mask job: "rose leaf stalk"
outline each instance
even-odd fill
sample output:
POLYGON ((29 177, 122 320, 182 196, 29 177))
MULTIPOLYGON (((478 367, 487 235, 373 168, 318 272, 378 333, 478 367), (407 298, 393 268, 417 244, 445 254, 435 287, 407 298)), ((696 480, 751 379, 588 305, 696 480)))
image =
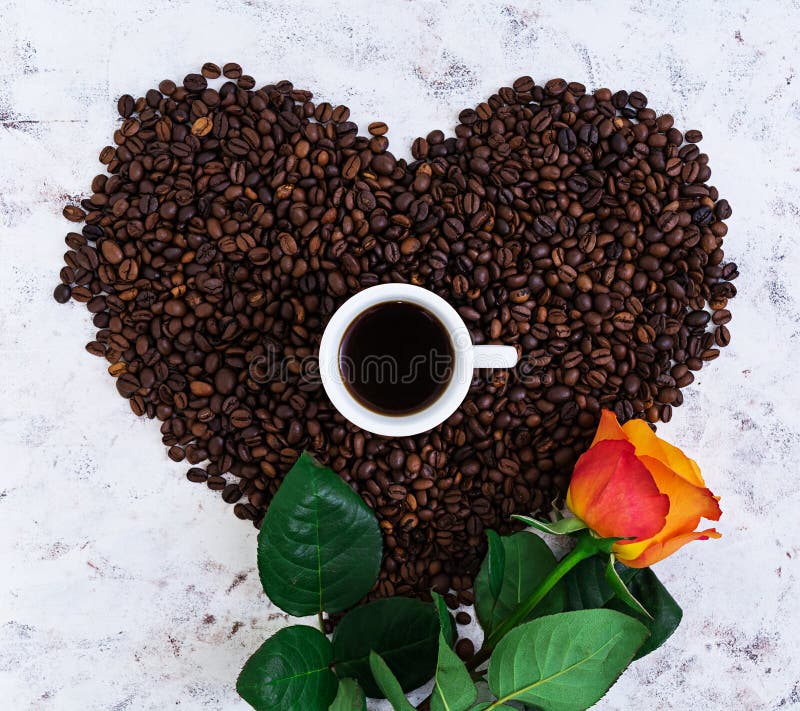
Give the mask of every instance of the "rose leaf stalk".
POLYGON ((535 608, 561 579, 573 568, 582 561, 600 552, 609 552, 611 545, 618 539, 605 539, 597 537, 589 531, 585 530, 578 533, 576 545, 571 552, 567 554, 545 578, 531 595, 517 607, 514 611, 484 642, 481 648, 467 664, 468 669, 472 670, 476 669, 489 658, 493 650, 504 636, 522 622, 526 620, 535 608))

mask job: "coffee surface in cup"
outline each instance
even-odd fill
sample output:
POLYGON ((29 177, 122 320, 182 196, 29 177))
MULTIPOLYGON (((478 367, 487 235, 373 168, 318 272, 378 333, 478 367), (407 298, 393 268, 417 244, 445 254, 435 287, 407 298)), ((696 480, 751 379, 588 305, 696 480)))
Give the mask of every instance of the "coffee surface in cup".
POLYGON ((364 406, 381 414, 401 416, 421 411, 433 403, 446 389, 453 372, 454 348, 447 329, 435 315, 419 305, 404 301, 391 301, 375 305, 357 316, 345 332, 339 350, 339 367, 344 383, 353 397, 364 406))

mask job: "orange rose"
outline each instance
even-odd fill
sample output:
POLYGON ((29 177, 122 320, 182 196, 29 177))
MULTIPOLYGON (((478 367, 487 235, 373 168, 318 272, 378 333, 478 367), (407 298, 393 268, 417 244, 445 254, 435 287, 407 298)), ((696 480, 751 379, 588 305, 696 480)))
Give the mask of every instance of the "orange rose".
POLYGON ((612 548, 616 558, 628 566, 636 568, 646 567, 668 556, 690 541, 721 537, 715 529, 696 531, 702 517, 716 522, 722 516, 717 497, 706 487, 697 464, 678 449, 659 438, 643 420, 631 420, 621 427, 612 412, 604 409, 593 445, 576 463, 567 496, 567 507, 601 537, 634 539, 616 542, 612 548))

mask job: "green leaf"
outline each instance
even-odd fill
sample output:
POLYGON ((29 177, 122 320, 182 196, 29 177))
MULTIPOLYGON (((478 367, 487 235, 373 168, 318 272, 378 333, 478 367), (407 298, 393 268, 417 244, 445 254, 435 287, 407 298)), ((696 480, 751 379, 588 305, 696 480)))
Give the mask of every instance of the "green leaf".
POLYGON ((409 703, 400 684, 386 663, 379 655, 374 652, 370 652, 369 657, 369 665, 371 673, 384 696, 391 704, 394 711, 415 711, 413 706, 409 703))
POLYGON ((487 530, 488 549, 486 561, 488 565, 488 580, 490 593, 493 598, 499 597, 503 581, 505 566, 505 550, 500 537, 495 531, 487 530))
POLYGON ((340 680, 337 694, 333 702, 329 708, 329 711, 367 711, 365 696, 355 680, 348 678, 340 680))
POLYGON ((485 701, 487 702, 482 702, 472 708, 471 711, 483 711, 491 706, 493 711, 514 711, 513 707, 505 705, 493 706, 494 702, 490 701, 485 701))
POLYGON ((594 556, 581 562, 568 572, 563 579, 567 597, 567 609, 572 610, 594 609, 601 608, 612 598, 614 594, 605 577, 605 562, 602 556, 594 556))
POLYGON ((301 617, 321 612, 337 612, 352 606, 371 589, 377 577, 382 555, 382 539, 374 514, 357 494, 335 473, 304 452, 287 475, 267 511, 258 539, 258 568, 264 590, 273 603, 290 614, 301 617))
POLYGON ((614 592, 606 579, 606 565, 599 555, 582 562, 567 574, 564 579, 568 600, 568 609, 574 610, 606 607, 630 614, 647 626, 651 632, 651 636, 637 653, 637 659, 657 649, 672 635, 682 619, 682 610, 650 568, 635 569, 616 563, 615 570, 621 580, 635 597, 651 615, 652 619, 636 614, 624 603, 615 597, 614 592))
POLYGON ((467 711, 477 698, 477 691, 463 662, 451 648, 443 633, 439 634, 439 648, 434 687, 431 696, 430 711, 467 711))
POLYGON ((452 648, 456 636, 452 617, 442 596, 434 591, 432 596, 440 621, 439 645, 434 687, 431 697, 431 711, 465 711, 477 699, 477 691, 464 664, 452 648))
POLYGON ((557 535, 566 535, 580 531, 588 528, 587 524, 580 519, 576 517, 561 518, 554 522, 550 522, 539 520, 528 516, 514 515, 512 517, 529 526, 534 527, 546 533, 557 535))
POLYGON ((454 621, 449 609, 443 597, 438 593, 432 591, 433 602, 436 608, 440 623, 440 628, 446 639, 451 647, 455 644, 457 637, 454 621))
MULTIPOLYGON (((535 534, 528 532, 518 532, 500 539, 503 547, 505 564, 499 594, 493 596, 489 582, 489 564, 484 561, 474 583, 476 615, 488 638, 516 609, 525 600, 535 591, 538 586, 556 565, 555 557, 545 542, 535 534)), ((563 587, 559 582, 533 611, 531 618, 552 614, 563 610, 565 601, 563 587)))
POLYGON ((285 628, 266 641, 247 661, 238 678, 236 688, 241 697, 258 711, 282 711, 290 706, 307 711, 327 711, 337 692, 338 680, 330 668, 333 656, 331 643, 318 629, 298 625, 285 628))
POLYGON ((513 630, 499 643, 490 660, 488 674, 489 686, 500 702, 517 701, 537 706, 547 711, 580 711, 588 708, 602 697, 630 662, 649 634, 646 627, 628 615, 611 610, 602 609, 570 612, 545 617, 524 624, 513 630))
MULTIPOLYGON (((623 574, 629 589, 651 614, 652 619, 637 617, 650 631, 651 635, 637 653, 636 659, 643 657, 661 646, 674 632, 680 624, 682 617, 682 612, 681 608, 650 568, 638 569, 627 569, 631 573, 627 576, 623 574)), ((613 599, 606 605, 610 608, 629 612, 619 600, 613 599)))
POLYGON ((615 565, 615 558, 612 553, 609 558, 606 568, 605 576, 607 581, 617 598, 628 606, 637 615, 652 620, 652 617, 642 604, 632 593, 623 581, 615 565))
POLYGON ((355 677, 369 697, 381 698, 380 690, 370 670, 369 657, 371 651, 375 651, 381 656, 398 680, 404 691, 410 691, 422 685, 432 677, 435 669, 440 628, 439 618, 435 606, 415 599, 395 597, 378 600, 356 608, 347 613, 336 628, 333 635, 335 670, 340 677, 355 677))

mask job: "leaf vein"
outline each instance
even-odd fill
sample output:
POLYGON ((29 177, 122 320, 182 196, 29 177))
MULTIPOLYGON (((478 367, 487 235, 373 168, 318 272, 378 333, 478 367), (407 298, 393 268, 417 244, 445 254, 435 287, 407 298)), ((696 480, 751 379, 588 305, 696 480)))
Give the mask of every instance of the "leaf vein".
POLYGON ((617 632, 604 644, 588 656, 581 659, 571 665, 520 689, 516 689, 505 696, 497 700, 496 704, 501 704, 506 701, 513 700, 521 694, 528 692, 545 683, 549 683, 561 676, 587 663, 623 636, 623 632, 617 632))

